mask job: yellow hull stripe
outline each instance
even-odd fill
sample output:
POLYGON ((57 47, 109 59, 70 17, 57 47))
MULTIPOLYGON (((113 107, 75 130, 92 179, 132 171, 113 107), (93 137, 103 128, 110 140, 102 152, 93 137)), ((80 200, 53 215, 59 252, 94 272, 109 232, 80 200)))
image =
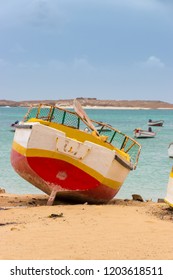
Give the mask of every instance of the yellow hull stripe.
POLYGON ((173 207, 173 203, 171 203, 166 199, 163 200, 170 206, 173 207))
POLYGON ((170 173, 170 177, 173 178, 173 169, 170 173))
POLYGON ((102 175, 93 169, 83 164, 77 160, 74 160, 74 158, 72 158, 63 154, 58 153, 56 152, 43 150, 35 149, 28 149, 20 145, 14 141, 12 146, 13 150, 14 150, 20 154, 25 157, 44 157, 48 158, 57 159, 67 162, 77 167, 85 172, 97 180, 101 183, 113 189, 119 189, 121 186, 123 182, 119 182, 106 178, 102 175))
MULTIPOLYGON (((170 206, 173 207, 173 203, 171 203, 166 199, 163 200, 170 206)), ((173 166, 169 175, 172 179, 173 177, 173 166)))

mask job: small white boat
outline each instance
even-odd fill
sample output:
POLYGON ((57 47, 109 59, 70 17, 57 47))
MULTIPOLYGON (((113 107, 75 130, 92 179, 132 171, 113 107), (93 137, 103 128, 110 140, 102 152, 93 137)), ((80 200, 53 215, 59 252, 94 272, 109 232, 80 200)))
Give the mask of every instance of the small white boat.
POLYGON ((173 206, 173 167, 172 167, 169 177, 167 188, 167 191, 165 199, 164 199, 166 203, 170 205, 172 208, 173 206))
POLYGON ((150 119, 149 118, 148 125, 149 126, 163 126, 164 121, 162 120, 154 121, 150 119))
POLYGON ((134 129, 134 137, 137 138, 151 138, 155 137, 156 133, 149 127, 149 129, 147 130, 143 130, 139 128, 134 129))
POLYGON ((173 142, 169 144, 168 149, 168 156, 171 158, 173 158, 173 142))

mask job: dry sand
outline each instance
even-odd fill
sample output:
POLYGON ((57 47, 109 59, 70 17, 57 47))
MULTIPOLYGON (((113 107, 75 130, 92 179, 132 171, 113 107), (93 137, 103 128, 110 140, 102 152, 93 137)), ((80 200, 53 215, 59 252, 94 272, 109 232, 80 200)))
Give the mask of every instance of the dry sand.
POLYGON ((104 205, 73 204, 56 201, 55 206, 46 206, 47 199, 47 195, 15 195, 14 194, 0 194, 0 259, 3 260, 43 260, 110 260, 173 260, 173 211, 169 206, 164 203, 115 200, 108 204, 104 205))

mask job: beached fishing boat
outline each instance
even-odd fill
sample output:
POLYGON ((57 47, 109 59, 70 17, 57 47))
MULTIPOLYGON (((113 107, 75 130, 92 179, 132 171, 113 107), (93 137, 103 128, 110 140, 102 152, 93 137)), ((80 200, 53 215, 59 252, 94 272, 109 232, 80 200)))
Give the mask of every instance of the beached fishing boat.
POLYGON ((74 111, 67 110, 59 107, 48 105, 40 105, 37 107, 31 107, 24 118, 23 123, 16 126, 11 153, 11 163, 16 172, 22 177, 29 182, 50 196, 48 201, 48 205, 52 204, 56 196, 62 198, 78 199, 79 201, 96 202, 105 202, 111 200, 117 193, 121 187, 130 171, 136 169, 141 148, 140 144, 132 138, 109 125, 105 124, 109 129, 108 131, 102 131, 98 132, 95 128, 96 125, 103 124, 90 119, 82 108, 78 101, 74 99, 74 111), (91 131, 85 131, 86 124, 91 131))
POLYGON ((158 120, 152 121, 154 120, 149 119, 148 124, 148 126, 163 126, 164 122, 163 120, 158 120))
POLYGON ((134 132, 134 137, 137 138, 151 138, 155 137, 156 133, 150 128, 147 130, 143 130, 140 128, 136 128, 135 130, 134 128, 133 134, 134 132))
POLYGON ((172 167, 169 177, 167 188, 167 191, 165 199, 164 199, 166 203, 170 205, 172 208, 173 206, 173 167, 172 167))
POLYGON ((171 158, 173 158, 173 142, 169 144, 168 149, 168 156, 171 158))

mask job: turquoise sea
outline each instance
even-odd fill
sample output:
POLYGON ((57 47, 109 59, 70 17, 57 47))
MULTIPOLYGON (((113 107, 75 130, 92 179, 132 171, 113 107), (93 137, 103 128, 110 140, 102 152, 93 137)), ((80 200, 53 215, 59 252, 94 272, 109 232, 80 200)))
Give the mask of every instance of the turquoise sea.
MULTIPOLYGON (((139 127, 145 129, 149 128, 147 126, 148 119, 158 120, 160 119, 164 120, 164 127, 157 127, 152 129, 157 132, 157 133, 155 138, 147 139, 138 139, 142 146, 141 154, 140 156, 138 165, 136 170, 131 172, 125 182, 117 196, 117 198, 131 198, 132 194, 140 194, 145 199, 151 199, 156 202, 158 198, 164 198, 166 194, 166 190, 169 177, 169 174, 173 164, 173 160, 168 157, 167 151, 169 143, 173 141, 173 110, 132 110, 98 109, 87 109, 86 111, 90 118, 99 121, 103 121, 108 123, 117 128, 121 131, 133 137, 133 130, 139 127)), ((17 120, 21 120, 28 109, 19 107, 0 107, 0 188, 5 188, 6 192, 19 194, 30 193, 37 194, 42 192, 27 182, 18 175, 15 172, 11 166, 10 161, 10 154, 12 142, 14 135, 14 133, 10 131, 10 124, 17 120)))

